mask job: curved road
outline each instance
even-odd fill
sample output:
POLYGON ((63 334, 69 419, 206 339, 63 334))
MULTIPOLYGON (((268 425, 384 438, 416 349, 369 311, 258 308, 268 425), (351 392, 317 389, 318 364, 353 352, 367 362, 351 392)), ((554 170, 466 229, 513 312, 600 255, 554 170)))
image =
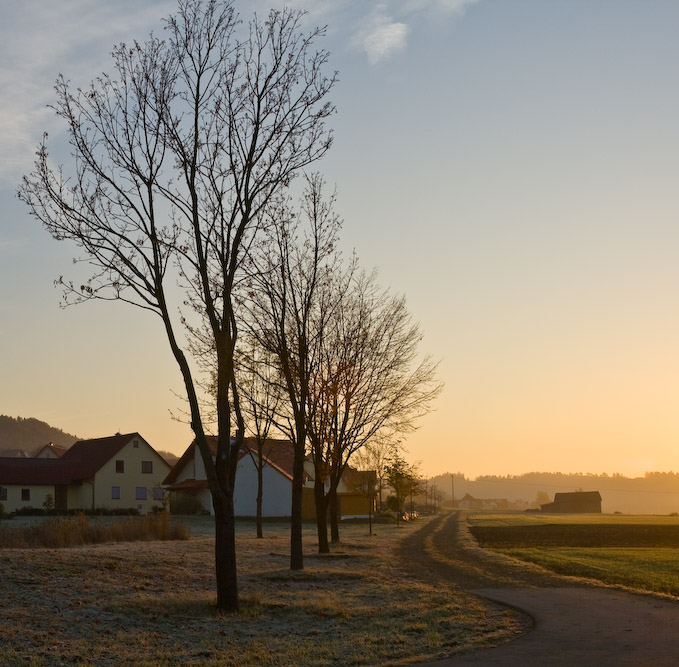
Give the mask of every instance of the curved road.
POLYGON ((649 596, 637 595, 550 573, 541 568, 480 549, 467 530, 464 518, 456 512, 432 520, 403 543, 402 552, 403 557, 417 558, 422 578, 448 581, 473 594, 522 610, 528 615, 525 634, 506 644, 430 663, 427 667, 490 666, 496 665, 530 667, 617 666, 627 665, 663 667, 679 665, 679 637, 675 634, 679 624, 679 602, 649 596))

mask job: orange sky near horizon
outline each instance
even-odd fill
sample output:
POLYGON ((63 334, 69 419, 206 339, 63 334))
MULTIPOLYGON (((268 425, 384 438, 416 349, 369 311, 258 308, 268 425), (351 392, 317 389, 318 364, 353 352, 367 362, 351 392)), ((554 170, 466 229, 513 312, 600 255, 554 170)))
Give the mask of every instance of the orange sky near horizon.
MULTIPOLYGON (((679 3, 625 0, 605 4, 586 1, 403 0, 368 4, 353 0, 320 3, 298 0, 312 23, 327 23, 331 67, 339 69, 340 81, 333 94, 335 145, 319 167, 338 192, 337 211, 344 220, 342 247, 347 254, 355 249, 364 268, 378 267, 381 284, 405 296, 425 335, 421 350, 439 360, 444 390, 418 431, 404 439, 407 460, 419 463, 425 476, 457 471, 468 477, 544 472, 620 473, 632 477, 651 471, 679 471, 679 96, 679 3)), ((60 71, 80 86, 110 66, 111 45, 161 31, 159 19, 175 8, 175 0, 120 0, 116 3, 69 0, 56 4, 26 0, 8 5, 0 31, 1 82, 16 94, 0 99, 0 336, 0 414, 37 418, 84 438, 138 430, 154 447, 180 454, 192 438, 189 427, 171 417, 182 412, 182 384, 158 320, 121 304, 89 304, 60 311, 53 279, 74 272, 75 248, 52 241, 14 197, 20 176, 30 170, 34 150, 45 129, 58 147, 62 129, 45 105, 53 101, 52 83, 60 71)), ((243 14, 278 2, 239 2, 243 14)))

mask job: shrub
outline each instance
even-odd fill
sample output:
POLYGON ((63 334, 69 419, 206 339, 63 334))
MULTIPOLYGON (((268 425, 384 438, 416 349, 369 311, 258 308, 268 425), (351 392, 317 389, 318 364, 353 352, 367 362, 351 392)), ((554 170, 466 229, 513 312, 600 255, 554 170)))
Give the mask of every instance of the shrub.
POLYGON ((193 494, 186 492, 177 492, 171 495, 170 507, 171 513, 177 515, 201 515, 208 512, 198 498, 193 494))

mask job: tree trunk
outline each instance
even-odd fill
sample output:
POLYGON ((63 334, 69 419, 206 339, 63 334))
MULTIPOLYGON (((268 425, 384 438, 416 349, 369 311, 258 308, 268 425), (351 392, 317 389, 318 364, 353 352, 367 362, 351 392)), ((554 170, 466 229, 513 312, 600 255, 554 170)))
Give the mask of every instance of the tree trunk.
POLYGON ((233 493, 227 495, 226 503, 215 503, 214 509, 215 513, 215 553, 217 596, 217 609, 231 613, 238 612, 239 608, 235 540, 235 522, 233 500, 233 493))
POLYGON ((339 500, 336 489, 331 489, 329 501, 330 513, 331 537, 332 543, 340 543, 339 526, 339 500))
POLYGON ((329 554, 329 548, 327 523, 328 498, 325 494, 324 489, 324 482, 317 478, 314 485, 314 493, 318 539, 318 554, 329 554))
POLYGON ((260 446, 257 468, 258 485, 256 505, 256 535, 259 539, 263 538, 262 515, 263 482, 263 474, 262 451, 260 446))
POLYGON ((300 448, 296 443, 293 467, 292 494, 291 521, 290 570, 302 570, 304 566, 303 561, 302 530, 302 504, 304 477, 304 447, 300 448))

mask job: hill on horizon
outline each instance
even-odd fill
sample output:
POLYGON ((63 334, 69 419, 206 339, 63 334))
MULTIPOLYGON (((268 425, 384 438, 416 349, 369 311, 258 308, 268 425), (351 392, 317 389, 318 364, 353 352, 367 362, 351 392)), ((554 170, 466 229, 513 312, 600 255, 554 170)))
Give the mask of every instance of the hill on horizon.
MULTIPOLYGON (((35 418, 10 417, 5 415, 0 415, 0 450, 23 450, 33 457, 43 446, 51 442, 56 445, 67 449, 83 438, 63 431, 35 418)), ((171 452, 158 450, 158 454, 162 456, 172 467, 180 457, 171 452)))
POLYGON ((51 442, 60 447, 69 448, 77 441, 81 439, 77 436, 67 433, 40 420, 33 418, 12 417, 0 414, 0 450, 9 449, 21 449, 32 455, 41 447, 51 442))

